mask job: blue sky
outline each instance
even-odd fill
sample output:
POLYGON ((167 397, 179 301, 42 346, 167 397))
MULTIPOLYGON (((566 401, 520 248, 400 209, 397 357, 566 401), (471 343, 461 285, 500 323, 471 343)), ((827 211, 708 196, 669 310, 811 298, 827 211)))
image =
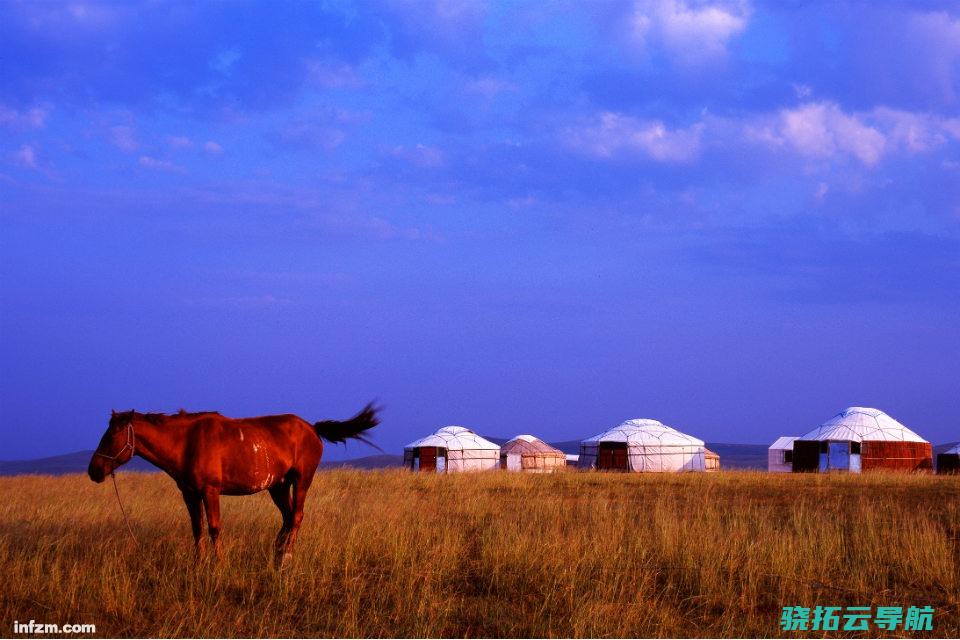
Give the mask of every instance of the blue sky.
MULTIPOLYGON (((5 459, 93 448, 112 410, 216 409, 234 416, 294 412, 310 420, 348 415, 374 397, 387 406, 376 440, 389 451, 446 423, 501 437, 527 432, 558 441, 588 436, 630 417, 651 417, 711 441, 759 443, 804 432, 848 405, 878 406, 936 443, 960 439, 960 6, 944 2, 700 2, 678 0, 485 4, 450 0, 433 2, 161 3, 3 3, 0 7, 0 425, 5 459)), ((366 454, 362 444, 330 456, 366 454)))

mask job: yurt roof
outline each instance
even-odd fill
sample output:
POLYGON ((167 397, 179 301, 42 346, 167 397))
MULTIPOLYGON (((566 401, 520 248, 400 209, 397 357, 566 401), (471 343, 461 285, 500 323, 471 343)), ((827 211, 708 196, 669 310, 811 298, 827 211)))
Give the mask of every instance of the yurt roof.
POLYGON ((803 436, 801 440, 830 440, 869 441, 891 441, 928 442, 882 411, 873 408, 857 407, 850 407, 839 413, 815 429, 803 436))
POLYGON ((550 445, 540 439, 530 435, 518 435, 501 446, 501 453, 537 454, 538 453, 560 455, 565 455, 561 451, 550 445))
POLYGON ((800 438, 789 436, 785 436, 777 439, 769 448, 771 450, 793 450, 793 442, 800 438))
POLYGON ((676 430, 656 420, 648 419, 633 419, 624 422, 617 426, 593 437, 586 439, 583 443, 620 442, 644 446, 704 446, 704 441, 676 430))
POLYGON ((942 453, 960 455, 960 443, 958 443, 958 444, 949 449, 942 453))
POLYGON ((446 426, 439 429, 434 433, 409 444, 404 449, 410 449, 422 447, 441 447, 451 450, 499 450, 498 445, 481 437, 469 429, 461 426, 446 426))

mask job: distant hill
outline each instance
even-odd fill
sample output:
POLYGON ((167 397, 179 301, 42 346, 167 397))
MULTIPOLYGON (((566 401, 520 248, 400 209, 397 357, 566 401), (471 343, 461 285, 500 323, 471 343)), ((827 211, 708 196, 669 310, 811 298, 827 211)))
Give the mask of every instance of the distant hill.
MULTIPOLYGON (((0 476, 5 476, 29 474, 58 475, 77 473, 85 473, 91 458, 93 451, 89 450, 30 460, 8 461, 0 461, 0 476)), ((136 456, 123 469, 138 471, 160 471, 155 466, 136 456)))
POLYGON ((720 456, 721 469, 743 469, 766 470, 768 463, 768 445, 740 444, 718 443, 707 442, 706 447, 720 456))
POLYGON ((347 460, 333 461, 320 463, 320 469, 352 468, 361 469, 382 469, 399 467, 403 467, 403 456, 390 454, 378 454, 347 460))
POLYGON ((933 446, 933 453, 935 459, 937 454, 942 453, 955 446, 960 444, 960 441, 956 441, 954 442, 946 443, 933 446))
MULTIPOLYGON (((29 474, 52 475, 60 475, 86 472, 93 451, 79 451, 62 455, 31 460, 13 461, 0 461, 0 476, 8 476, 29 474)), ((340 461, 321 462, 320 469, 328 469, 348 467, 362 469, 376 469, 402 466, 403 459, 402 455, 381 454, 340 461)), ((122 470, 146 472, 160 472, 158 468, 138 457, 134 457, 131 461, 123 466, 122 470)))
MULTIPOLYGON (((93 451, 79 451, 61 455, 30 460, 8 461, 0 461, 0 476, 9 476, 29 474, 58 475, 77 473, 85 473, 93 451)), ((707 442, 706 447, 720 455, 722 469, 767 469, 767 445, 716 443, 707 442)), ((320 469, 352 468, 361 469, 383 469, 403 466, 403 456, 396 454, 378 454, 353 459, 321 462, 320 469)), ((124 470, 147 472, 158 472, 158 468, 136 456, 131 462, 123 466, 124 470)), ((579 440, 549 443, 565 453, 574 454, 579 453, 579 440)), ((958 441, 933 446, 934 456, 958 444, 958 441)), ((509 439, 496 437, 483 436, 500 446, 509 439)))
POLYGON ((580 450, 580 440, 573 440, 571 441, 551 442, 550 444, 556 448, 567 454, 579 454, 580 450))

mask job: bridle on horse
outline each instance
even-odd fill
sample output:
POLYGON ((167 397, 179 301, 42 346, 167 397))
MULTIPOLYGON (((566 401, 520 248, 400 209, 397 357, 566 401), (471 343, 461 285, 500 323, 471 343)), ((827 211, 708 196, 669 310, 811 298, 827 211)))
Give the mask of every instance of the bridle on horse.
MULTIPOLYGON (((94 455, 98 455, 112 461, 116 460, 129 448, 131 452, 130 460, 135 453, 135 433, 133 429, 132 421, 127 424, 126 429, 127 440, 118 452, 111 456, 100 452, 96 451, 94 455)), ((138 541, 133 531, 120 497, 118 488, 116 483, 115 468, 110 473, 118 502, 128 531, 134 543, 138 545, 138 541)))
POLYGON ((102 453, 98 450, 94 454, 113 461, 117 460, 128 448, 131 450, 131 459, 135 452, 135 435, 133 427, 132 421, 127 424, 126 429, 127 440, 121 449, 113 456, 102 453))

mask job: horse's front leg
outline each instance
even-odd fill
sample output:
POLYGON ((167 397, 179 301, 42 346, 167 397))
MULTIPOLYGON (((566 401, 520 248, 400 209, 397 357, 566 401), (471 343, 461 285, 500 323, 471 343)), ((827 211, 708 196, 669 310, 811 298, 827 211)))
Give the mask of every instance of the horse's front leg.
POLYGON ((202 502, 200 496, 196 493, 185 489, 182 490, 183 498, 190 516, 191 521, 191 525, 195 546, 195 553, 199 557, 203 551, 204 541, 202 527, 202 502))
POLYGON ((212 488, 204 488, 202 495, 202 501, 204 509, 206 513, 208 530, 212 546, 217 559, 221 557, 220 532, 221 526, 219 501, 220 497, 219 490, 212 488))

